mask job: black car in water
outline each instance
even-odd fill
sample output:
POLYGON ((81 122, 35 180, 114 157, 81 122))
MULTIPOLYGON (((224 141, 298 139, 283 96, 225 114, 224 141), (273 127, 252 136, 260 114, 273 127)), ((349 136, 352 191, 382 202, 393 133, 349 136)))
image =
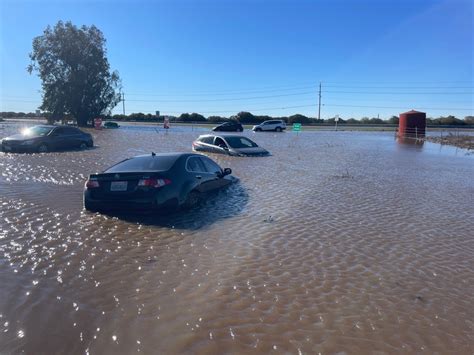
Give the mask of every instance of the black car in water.
POLYGON ((239 122, 235 121, 228 121, 230 122, 226 122, 217 126, 212 129, 213 131, 217 131, 236 132, 243 132, 243 127, 239 122))
POLYGON ((259 146, 247 137, 236 135, 200 135, 192 144, 193 151, 199 151, 224 154, 235 156, 264 156, 269 155, 269 152, 265 149, 259 146))
POLYGON ((203 155, 190 153, 166 153, 158 154, 152 153, 131 158, 122 161, 99 174, 91 174, 85 185, 84 198, 84 206, 86 210, 95 211, 147 212, 160 211, 173 211, 181 207, 189 208, 197 204, 210 193, 231 184, 237 180, 235 177, 231 176, 231 169, 223 169, 211 159, 203 155))
POLYGON ((66 126, 42 125, 38 125, 23 130, 20 134, 7 137, 1 140, 1 147, 4 152, 12 152, 16 151, 31 152, 38 152, 43 153, 54 150, 60 150, 78 148, 83 149, 93 146, 93 140, 91 135, 82 131, 78 128, 66 126))

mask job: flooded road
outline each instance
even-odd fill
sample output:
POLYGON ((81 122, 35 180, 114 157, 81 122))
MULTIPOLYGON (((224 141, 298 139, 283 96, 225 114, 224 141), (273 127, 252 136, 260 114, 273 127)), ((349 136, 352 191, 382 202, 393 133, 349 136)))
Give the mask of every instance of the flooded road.
MULTIPOLYGON (((209 200, 200 208, 181 215, 122 219, 82 211, 82 191, 88 174, 101 171, 125 157, 151 152, 190 151, 192 141, 207 130, 181 128, 168 132, 136 128, 92 132, 97 147, 89 150, 43 154, 0 154, 0 353, 73 353, 108 354, 153 353, 306 353, 452 353, 469 354, 474 352, 474 219, 474 157, 459 149, 428 143, 421 145, 396 143, 393 132, 362 132, 244 133, 273 154, 269 157, 247 158, 210 155, 223 167, 230 167, 241 182, 209 200)), ((20 124, 0 124, 0 138, 17 132, 20 124)))

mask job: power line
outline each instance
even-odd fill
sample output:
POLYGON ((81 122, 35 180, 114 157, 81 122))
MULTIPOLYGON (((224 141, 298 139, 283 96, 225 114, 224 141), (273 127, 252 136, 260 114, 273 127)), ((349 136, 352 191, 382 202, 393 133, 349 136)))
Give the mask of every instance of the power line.
POLYGON ((347 81, 322 81, 326 84, 363 84, 361 85, 370 84, 374 84, 389 85, 396 84, 394 85, 402 84, 400 85, 415 84, 431 84, 435 85, 440 84, 438 85, 445 84, 454 84, 467 83, 472 84, 474 80, 450 80, 428 81, 391 81, 393 82, 385 81, 364 81, 351 80, 347 81))
POLYGON ((129 93, 126 95, 135 96, 150 96, 154 97, 154 96, 158 97, 181 96, 225 96, 237 94, 256 93, 278 92, 283 91, 289 91, 316 88, 312 85, 310 86, 302 86, 284 89, 257 90, 237 91, 233 91, 225 92, 227 91, 215 92, 211 92, 205 93, 207 92, 189 93, 190 94, 182 93, 155 94, 145 93, 147 94, 141 93, 129 93))
POLYGON ((339 85, 325 85, 325 87, 336 88, 341 88, 364 89, 431 89, 435 90, 440 89, 473 89, 474 87, 474 86, 359 86, 339 85))
MULTIPOLYGON (((310 107, 315 107, 315 103, 310 105, 304 105, 276 107, 253 109, 247 109, 248 111, 252 111, 252 112, 256 111, 277 110, 284 110, 297 108, 310 107)), ((204 114, 223 113, 233 113, 242 111, 242 109, 238 110, 230 110, 208 111, 199 111, 198 113, 204 114)), ((185 111, 163 110, 163 112, 172 113, 182 113, 187 111, 185 111)), ((142 110, 139 112, 146 113, 153 113, 156 111, 146 110, 142 110)))
POLYGON ((274 95, 258 96, 248 97, 232 98, 210 99, 188 100, 184 99, 183 101, 182 99, 176 100, 136 100, 137 99, 132 100, 128 100, 128 101, 139 102, 204 102, 227 101, 231 101, 248 100, 268 98, 281 97, 294 96, 303 95, 314 94, 314 92, 302 92, 298 93, 284 94, 274 95))
MULTIPOLYGON (((322 106, 335 107, 342 107, 365 108, 390 109, 396 109, 407 110, 413 108, 409 106, 381 106, 359 105, 350 105, 328 104, 322 104, 322 106)), ((275 110, 283 110, 296 108, 313 107, 317 107, 317 104, 310 104, 306 105, 303 105, 279 107, 274 107, 245 109, 252 112, 256 111, 275 110)), ((416 107, 417 109, 432 110, 461 110, 472 111, 472 109, 464 108, 453 108, 431 107, 416 107)), ((236 109, 232 110, 228 110, 210 111, 200 111, 199 113, 207 114, 210 113, 230 113, 242 111, 242 109, 236 109)), ((164 112, 173 113, 181 113, 186 111, 163 110, 164 112)), ((153 111, 140 111, 143 112, 155 112, 153 111)))
POLYGON ((323 91, 326 93, 334 93, 355 94, 368 94, 373 95, 371 94, 379 95, 377 94, 398 95, 473 95, 474 93, 474 92, 373 92, 353 91, 323 91))
MULTIPOLYGON (((372 108, 391 109, 410 109, 410 107, 408 106, 376 106, 354 105, 332 104, 323 104, 323 106, 346 107, 368 108, 372 108)), ((471 108, 445 108, 435 107, 437 108, 431 107, 416 107, 417 109, 430 110, 453 110, 461 111, 459 110, 466 111, 473 111, 473 109, 471 108)))
MULTIPOLYGON (((231 90, 222 90, 211 92, 201 91, 189 93, 178 92, 172 93, 127 93, 127 95, 134 96, 168 97, 171 96, 207 96, 205 95, 221 96, 250 93, 260 93, 288 91, 307 89, 313 89, 317 91, 318 87, 314 85, 306 85, 304 86, 289 86, 271 87, 267 89, 231 90)), ((454 89, 473 89, 474 86, 410 86, 388 85, 384 83, 380 85, 374 86, 347 85, 347 82, 343 85, 327 85, 328 81, 324 83, 325 88, 341 88, 364 89, 425 89, 434 90, 443 89, 447 90, 454 89)), ((421 93, 415 92, 411 93, 395 92, 388 92, 348 91, 339 91, 324 91, 331 93, 350 93, 373 94, 448 94, 444 92, 425 92, 421 93)), ((23 99, 36 98, 36 96, 9 96, 10 98, 23 99)), ((464 93, 455 92, 450 94, 470 94, 470 92, 464 93)), ((472 81, 463 81, 465 82, 472 83, 472 81)), ((338 83, 336 82, 328 82, 330 83, 338 83)))

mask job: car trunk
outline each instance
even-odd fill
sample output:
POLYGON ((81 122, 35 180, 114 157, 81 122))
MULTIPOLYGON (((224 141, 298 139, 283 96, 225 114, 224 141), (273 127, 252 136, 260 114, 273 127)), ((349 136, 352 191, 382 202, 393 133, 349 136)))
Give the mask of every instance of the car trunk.
POLYGON ((107 200, 124 200, 137 199, 151 197, 152 193, 157 191, 157 189, 150 186, 139 186, 139 181, 141 180, 153 178, 163 178, 162 175, 155 173, 145 173, 107 173, 91 175, 89 180, 95 180, 99 183, 99 187, 90 188, 91 197, 94 199, 107 200))

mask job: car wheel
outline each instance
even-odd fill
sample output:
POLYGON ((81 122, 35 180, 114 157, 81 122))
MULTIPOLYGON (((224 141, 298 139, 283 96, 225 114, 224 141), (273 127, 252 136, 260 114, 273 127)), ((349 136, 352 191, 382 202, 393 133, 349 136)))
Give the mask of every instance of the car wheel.
POLYGON ((279 127, 278 127, 274 130, 277 132, 281 132, 283 130, 279 127))
POLYGON ((86 146, 90 148, 93 147, 93 141, 91 140, 86 143, 88 145, 86 146))
POLYGON ((238 130, 239 132, 243 132, 243 128, 239 128, 238 130))
POLYGON ((86 142, 81 142, 80 147, 79 145, 79 149, 83 150, 87 149, 88 145, 86 142))
POLYGON ((194 190, 190 192, 189 193, 183 205, 183 206, 185 209, 189 209, 199 204, 201 199, 200 193, 198 191, 194 190))
POLYGON ((85 210, 86 210, 93 213, 97 212, 97 209, 93 208, 90 203, 86 200, 84 200, 84 206, 85 210))
POLYGON ((39 145, 37 150, 38 150, 39 153, 45 153, 49 151, 47 150, 49 150, 47 145, 43 143, 39 145))
POLYGON ((260 128, 256 128, 256 130, 254 131, 260 132, 263 130, 260 128))

